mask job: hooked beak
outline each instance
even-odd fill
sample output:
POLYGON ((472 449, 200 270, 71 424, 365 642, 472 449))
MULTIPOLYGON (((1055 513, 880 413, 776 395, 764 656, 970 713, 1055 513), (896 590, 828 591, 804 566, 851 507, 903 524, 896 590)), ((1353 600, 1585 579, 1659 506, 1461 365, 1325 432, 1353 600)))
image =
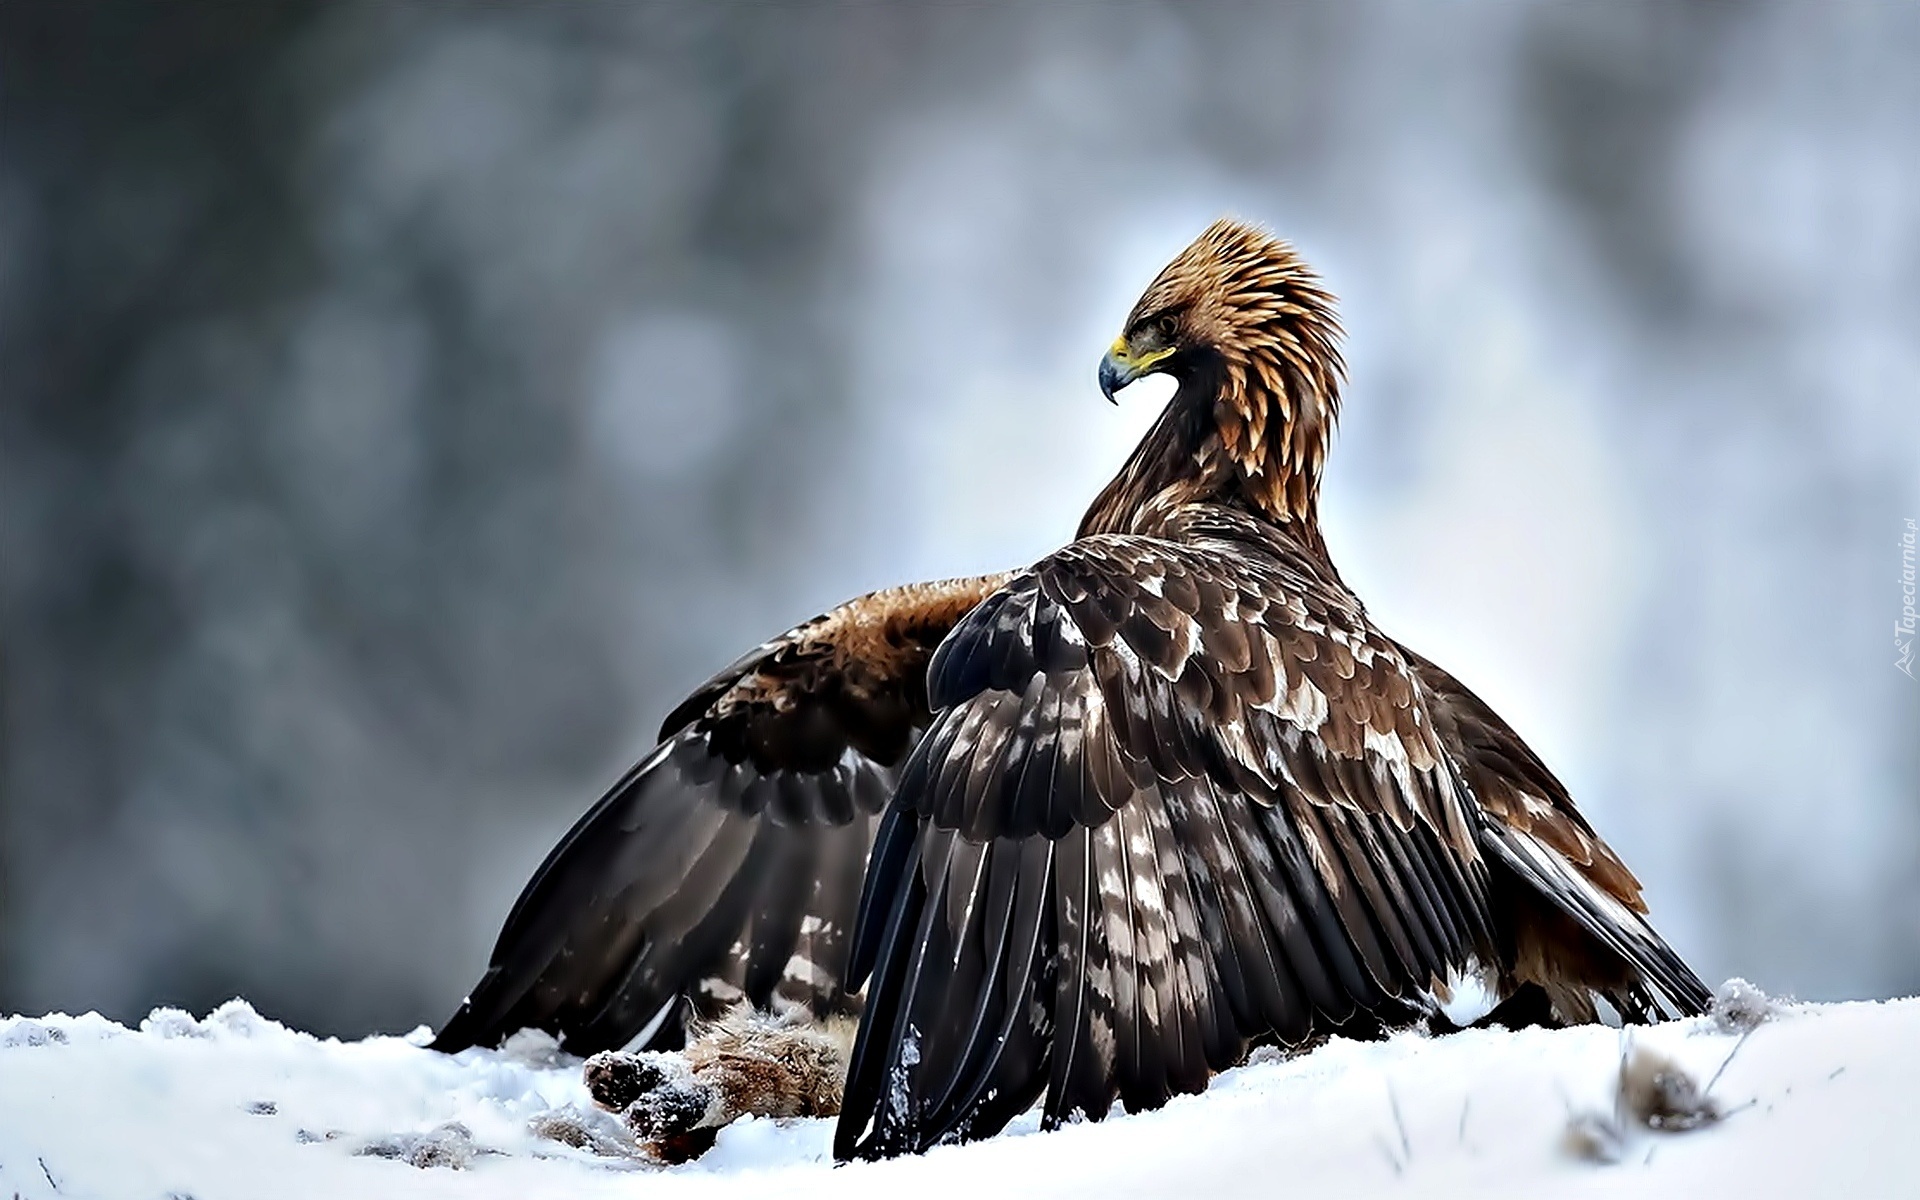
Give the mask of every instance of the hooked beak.
POLYGON ((1162 348, 1135 358, 1124 337, 1116 339, 1102 360, 1098 373, 1098 382, 1103 395, 1111 402, 1117 405, 1117 393, 1140 378, 1153 372, 1156 367, 1173 353, 1172 347, 1162 348))

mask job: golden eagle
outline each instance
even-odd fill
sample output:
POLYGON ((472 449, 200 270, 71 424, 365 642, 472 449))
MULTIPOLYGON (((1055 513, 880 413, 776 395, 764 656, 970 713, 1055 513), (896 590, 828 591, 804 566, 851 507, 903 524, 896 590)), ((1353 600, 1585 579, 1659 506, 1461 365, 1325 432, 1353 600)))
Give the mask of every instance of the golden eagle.
POLYGON ((660 744, 551 853, 510 914, 485 976, 434 1044, 449 1051, 536 1025, 579 1052, 677 1037, 683 996, 698 1009, 783 996, 827 1015, 865 1001, 834 1146, 837 1157, 878 1157, 989 1134, 1038 1101, 1047 1125, 1197 1091, 1259 1039, 1295 1044, 1322 1031, 1414 1019, 1450 979, 1479 975, 1506 1005, 1558 1023, 1595 1020, 1600 999, 1630 1021, 1704 1011, 1708 990, 1647 923, 1637 881, 1578 813, 1563 787, 1502 720, 1448 674, 1377 630, 1330 562, 1316 519, 1320 476, 1338 411, 1343 368, 1332 298, 1288 244, 1248 224, 1217 221, 1160 273, 1135 307, 1099 369, 1106 395, 1151 372, 1173 376, 1177 392, 1065 548, 1018 573, 894 589, 858 599, 760 647, 694 694, 667 719, 660 744))

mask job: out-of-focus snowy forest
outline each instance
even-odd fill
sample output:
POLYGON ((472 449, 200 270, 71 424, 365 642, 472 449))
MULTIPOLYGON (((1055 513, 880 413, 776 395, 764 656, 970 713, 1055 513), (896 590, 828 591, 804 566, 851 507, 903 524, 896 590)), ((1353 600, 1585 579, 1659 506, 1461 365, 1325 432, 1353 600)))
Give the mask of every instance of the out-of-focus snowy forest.
POLYGON ((1901 533, 1920 488, 1920 6, 1870 3, 774 4, 12 3, 0 12, 0 1011, 204 1009, 235 993, 296 1026, 343 1035, 439 1020, 473 980, 512 896, 569 822, 643 749, 669 703, 748 645, 845 596, 902 579, 1011 566, 1056 546, 1151 414, 1143 396, 1109 410, 1092 371, 1139 286, 1220 211, 1259 218, 1298 241, 1344 299, 1353 378, 1325 502, 1334 556, 1381 623, 1481 689, 1556 767, 1647 883, 1660 924, 1712 980, 1732 973, 1811 999, 1920 990, 1920 686, 1893 668, 1901 533))

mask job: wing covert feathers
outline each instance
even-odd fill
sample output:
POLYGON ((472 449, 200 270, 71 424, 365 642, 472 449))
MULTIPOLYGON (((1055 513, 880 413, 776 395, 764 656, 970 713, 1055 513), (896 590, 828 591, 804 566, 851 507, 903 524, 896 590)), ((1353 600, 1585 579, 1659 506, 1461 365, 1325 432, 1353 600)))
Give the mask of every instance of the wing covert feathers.
POLYGON ((1591 992, 1603 995, 1629 1019, 1700 1015, 1711 1004, 1711 990, 1647 922, 1639 882, 1578 811, 1567 791, 1516 733, 1476 695, 1439 667, 1407 650, 1416 672, 1432 696, 1436 724, 1463 764, 1465 775, 1488 818, 1483 838, 1500 870, 1513 873, 1521 894, 1504 907, 1506 954, 1519 981, 1538 983, 1546 989, 1565 1019, 1592 1020, 1591 992), (1564 931, 1564 919, 1570 919, 1580 933, 1564 931))
POLYGON ((956 620, 1005 578, 994 576, 894 589, 860 598, 766 643, 703 686, 667 718, 660 745, 615 785, 551 852, 512 908, 483 977, 433 1043, 443 1051, 496 1042, 524 1026, 553 1031, 568 1050, 582 1055, 623 1045, 653 1025, 649 1045, 670 1045, 679 1034, 682 1001, 708 1012, 743 998, 763 1007, 778 998, 823 1014, 855 1011, 858 1001, 846 990, 847 956, 868 848, 901 761, 929 722, 924 671, 935 646, 956 620))
POLYGON ((854 957, 855 984, 873 972, 835 1153, 881 1156, 991 1132, 1038 1098, 1048 1123, 1106 1113, 1116 1098, 1135 1111, 1199 1089, 1259 1036, 1293 1042, 1366 1013, 1400 1013, 1448 975, 1491 953, 1486 870, 1469 793, 1438 744, 1405 660, 1339 589, 1324 582, 1285 543, 1222 512, 1197 512, 1165 537, 1086 537, 1019 576, 962 620, 934 657, 928 686, 939 717, 906 764, 874 853, 854 957))

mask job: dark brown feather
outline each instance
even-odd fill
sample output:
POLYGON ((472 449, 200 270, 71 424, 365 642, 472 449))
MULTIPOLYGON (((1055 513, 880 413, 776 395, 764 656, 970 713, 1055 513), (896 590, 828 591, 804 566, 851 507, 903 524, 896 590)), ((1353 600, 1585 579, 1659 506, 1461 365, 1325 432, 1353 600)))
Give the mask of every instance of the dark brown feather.
MULTIPOLYGON (((510 913, 482 979, 435 1039, 440 1050, 495 1044, 523 1026, 545 1029, 581 1055, 624 1045, 679 1000, 707 1013, 739 997, 764 1006, 778 996, 825 1014, 857 1008, 844 986, 847 949, 871 835, 902 760, 930 722, 924 672, 933 652, 955 621, 1006 580, 996 576, 893 589, 856 599, 759 647, 697 690, 666 719, 660 745, 600 800, 549 855, 510 913)), ((672 1044, 681 1026, 670 1012, 649 1043, 672 1044)))
POLYGON ((963 619, 933 659, 929 695, 942 714, 905 769, 890 819, 917 821, 919 837, 888 842, 871 869, 924 879, 943 904, 892 926, 896 939, 879 946, 873 994, 899 1034, 869 1038, 855 1057, 847 1109, 838 1151, 878 1155, 991 1131, 967 1098, 996 1089, 1044 1092, 1048 1118, 1105 1111, 1115 1097, 1135 1111, 1195 1089, 1255 1037, 1299 1038, 1370 1011, 1403 1014, 1431 982, 1493 953, 1485 921, 1485 863, 1466 829, 1468 794, 1422 718, 1406 740, 1398 708, 1424 702, 1396 645, 1372 630, 1352 600, 1283 529, 1228 509, 1178 508, 1153 533, 1086 537, 1039 564, 963 619), (1014 902, 976 864, 980 852, 992 863, 1039 852, 1052 866, 1020 876, 1056 888, 1033 962, 1021 962, 994 925, 1014 902), (991 1018, 1017 1010, 1046 1014, 1049 1034, 1020 1062, 991 1018), (1448 888, 1409 883, 1397 864, 1439 853, 1447 859, 1448 888), (1285 648, 1272 675, 1254 674, 1255 654, 1212 655, 1270 641, 1285 648), (1032 647, 1041 628, 1058 630, 1053 670, 1032 647), (1234 723, 1216 719, 1222 696, 1233 697, 1234 723), (1170 598, 1167 579, 1196 581, 1170 598), (1234 624, 1240 636, 1205 635, 1234 624))
POLYGON ((1408 652, 1420 682, 1433 698, 1432 713, 1490 822, 1486 824, 1502 918, 1500 991, 1505 994, 1529 984, 1544 990, 1562 1021, 1593 1021, 1595 995, 1606 998, 1624 1017, 1644 1020, 1663 1013, 1682 1017, 1704 1011, 1712 998, 1703 982, 1647 923, 1639 883, 1579 812, 1563 786, 1509 726, 1478 697, 1437 665, 1408 652))
POLYGON ((1342 370, 1331 299, 1289 246, 1250 226, 1218 221, 1159 275, 1130 314, 1115 361, 1157 364, 1177 381, 1175 397, 1084 518, 1077 537, 962 618, 932 659, 928 685, 935 730, 908 759, 872 865, 855 969, 871 967, 873 1016, 855 1051, 834 1153, 876 1157, 994 1132, 1022 1101, 1043 1094, 1045 1122, 1105 1114, 1116 1098, 1135 1111, 1195 1089, 1254 1038, 1300 1039, 1354 1020, 1403 1020, 1453 975, 1488 968, 1502 987, 1538 982, 1569 1019, 1591 1019, 1596 994, 1631 1016, 1699 1010, 1705 991, 1639 916, 1638 886, 1520 739, 1450 678, 1376 630, 1329 561, 1317 521, 1319 479, 1338 409, 1342 370), (998 927, 1036 887, 1050 894, 1011 942, 998 927))

